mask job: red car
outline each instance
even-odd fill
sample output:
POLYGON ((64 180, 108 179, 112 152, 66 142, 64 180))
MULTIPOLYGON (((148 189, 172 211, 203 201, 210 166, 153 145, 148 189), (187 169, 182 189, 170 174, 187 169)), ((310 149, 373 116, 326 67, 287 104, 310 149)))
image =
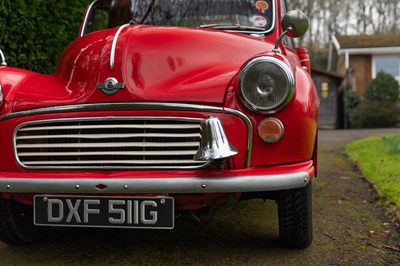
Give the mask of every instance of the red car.
POLYGON ((54 74, 44 75, 6 65, 6 51, 0 53, 0 139, 0 240, 7 244, 16 245, 38 240, 51 226, 168 229, 174 228, 175 213, 197 213, 217 204, 255 198, 276 200, 278 206, 280 239, 283 246, 299 248, 307 247, 312 242, 312 199, 311 184, 316 173, 318 97, 312 81, 307 50, 295 47, 292 39, 305 34, 309 20, 299 10, 286 13, 285 0, 210 0, 188 1, 166 0, 98 0, 90 4, 85 13, 78 38, 67 47, 59 60, 54 74))

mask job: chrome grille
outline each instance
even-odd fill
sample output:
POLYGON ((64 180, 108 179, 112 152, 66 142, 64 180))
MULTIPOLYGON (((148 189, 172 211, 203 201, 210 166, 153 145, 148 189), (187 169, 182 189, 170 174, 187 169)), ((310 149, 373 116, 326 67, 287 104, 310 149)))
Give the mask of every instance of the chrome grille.
POLYGON ((14 137, 15 152, 18 161, 24 168, 33 169, 123 169, 195 169, 206 166, 209 162, 192 160, 201 142, 200 123, 201 119, 170 117, 97 117, 91 118, 37 121, 23 124, 16 130, 14 137))

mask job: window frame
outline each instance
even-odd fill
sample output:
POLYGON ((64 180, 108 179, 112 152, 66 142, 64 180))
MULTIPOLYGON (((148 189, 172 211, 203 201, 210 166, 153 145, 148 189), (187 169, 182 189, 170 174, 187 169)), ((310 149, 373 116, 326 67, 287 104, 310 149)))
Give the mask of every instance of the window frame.
MULTIPOLYGON (((81 25, 80 34, 79 32, 79 37, 82 37, 88 34, 95 32, 96 31, 90 31, 86 30, 88 29, 89 20, 91 20, 93 16, 96 5, 100 3, 100 0, 94 0, 88 7, 81 25)), ((266 30, 262 32, 257 32, 257 34, 267 35, 275 31, 277 27, 278 12, 278 8, 277 6, 278 4, 276 0, 272 0, 271 2, 272 10, 272 23, 270 27, 266 30)), ((254 31, 242 30, 222 30, 225 31, 230 31, 236 33, 242 33, 251 35, 255 33, 254 31)))
MULTIPOLYGON (((384 57, 389 58, 393 58, 393 57, 397 58, 398 63, 397 76, 394 76, 394 77, 399 83, 400 85, 400 54, 374 54, 376 55, 372 55, 372 63, 371 61, 372 69, 372 79, 375 79, 378 73, 377 71, 376 64, 377 59, 380 58, 384 57)), ((388 74, 390 74, 389 72, 388 74)))

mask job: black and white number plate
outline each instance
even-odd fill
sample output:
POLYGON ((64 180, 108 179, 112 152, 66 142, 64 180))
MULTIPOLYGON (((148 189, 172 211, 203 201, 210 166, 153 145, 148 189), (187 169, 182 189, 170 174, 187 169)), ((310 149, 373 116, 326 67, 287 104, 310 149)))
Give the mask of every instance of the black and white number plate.
POLYGON ((34 225, 51 226, 95 227, 143 228, 156 229, 174 229, 174 199, 166 197, 147 197, 139 198, 119 197, 63 196, 37 195, 34 199, 34 225))

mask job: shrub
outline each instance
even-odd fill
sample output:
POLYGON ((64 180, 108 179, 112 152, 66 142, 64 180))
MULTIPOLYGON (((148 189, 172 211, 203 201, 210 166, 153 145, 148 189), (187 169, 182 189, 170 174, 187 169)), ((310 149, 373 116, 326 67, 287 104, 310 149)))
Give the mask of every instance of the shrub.
POLYGON ((399 122, 399 118, 400 112, 398 104, 394 102, 382 101, 373 101, 365 100, 352 110, 349 116, 351 127, 356 128, 377 128, 392 127, 396 126, 399 122))
POLYGON ((346 110, 346 111, 350 111, 356 107, 360 102, 360 98, 359 94, 351 89, 344 91, 344 106, 346 110))
POLYGON ((399 83, 390 75, 383 72, 379 72, 374 80, 371 81, 364 95, 364 101, 359 102, 356 106, 349 110, 349 120, 352 128, 367 128, 390 127, 394 127, 400 122, 399 117, 400 117, 399 96, 399 83))
POLYGON ((78 0, 70 1, 48 0, 0 0, 0 48, 5 54, 7 62, 9 65, 23 68, 43 73, 49 73, 53 72, 59 56, 68 43, 77 37, 78 32, 81 20, 86 6, 92 0, 78 0))
POLYGON ((399 101, 399 84, 395 78, 391 75, 384 72, 379 72, 374 80, 370 82, 364 95, 365 99, 373 101, 375 100, 380 101, 399 101))

